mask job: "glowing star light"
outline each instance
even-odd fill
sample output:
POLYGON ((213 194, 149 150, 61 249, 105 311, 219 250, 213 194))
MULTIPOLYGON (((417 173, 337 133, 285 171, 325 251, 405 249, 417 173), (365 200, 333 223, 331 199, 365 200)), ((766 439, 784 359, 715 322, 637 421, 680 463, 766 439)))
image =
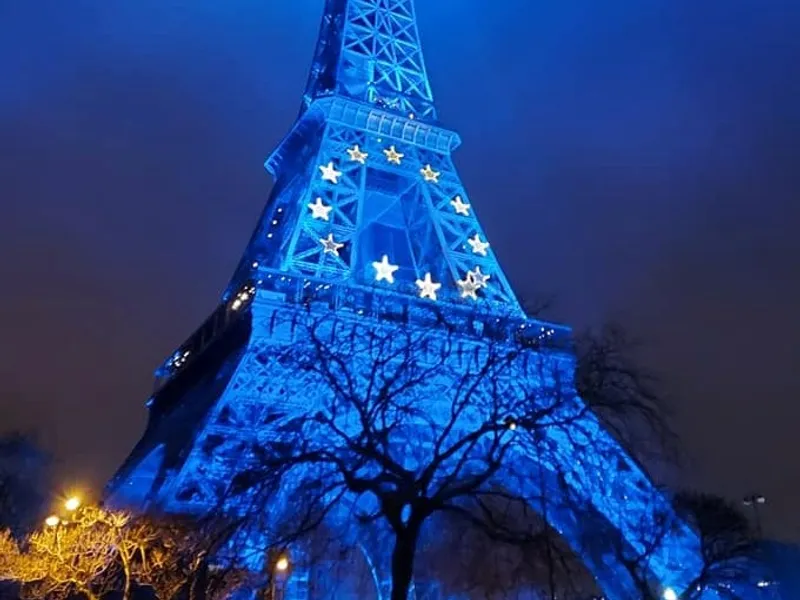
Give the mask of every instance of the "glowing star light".
POLYGON ((385 156, 386 155, 388 162, 393 164, 400 165, 404 154, 400 153, 396 150, 395 146, 392 146, 384 151, 385 156))
POLYGON ((457 281, 457 284, 461 292, 461 298, 471 298, 474 300, 478 300, 477 292, 479 287, 472 278, 471 272, 468 272, 465 279, 457 281))
POLYGON ((323 254, 332 254, 338 257, 339 255, 339 250, 344 247, 344 244, 336 242, 333 237, 333 234, 329 234, 328 238, 323 238, 319 240, 323 247, 323 254))
POLYGON ((442 173, 433 170, 430 164, 429 164, 419 171, 423 176, 426 182, 434 183, 438 183, 439 178, 442 173))
POLYGON ((318 167, 322 174, 322 178, 324 181, 328 181, 334 184, 338 184, 338 178, 341 177, 342 173, 336 170, 333 162, 329 162, 328 165, 318 167))
POLYGON ((387 255, 384 255, 379 263, 378 261, 372 263, 372 264, 376 271, 375 279, 379 282, 384 280, 391 284, 394 284, 394 274, 399 268, 399 266, 390 264, 387 255))
POLYGON ((456 196, 450 203, 453 207, 457 215, 469 216, 470 205, 466 203, 462 200, 461 196, 456 196))
POLYGON ((474 254, 478 254, 483 256, 487 256, 487 251, 490 246, 490 244, 481 240, 479 234, 476 234, 474 238, 468 240, 468 242, 471 247, 474 254))
POLYGON ((360 163, 362 165, 366 164, 366 159, 368 158, 368 154, 361 151, 358 145, 356 145, 352 148, 347 150, 351 161, 360 163))
POLYGON ((329 221, 329 215, 333 208, 332 206, 328 206, 324 205, 322 198, 318 197, 315 203, 306 205, 310 208, 312 215, 313 219, 318 219, 326 221, 329 221))
POLYGON ((478 288, 478 289, 487 287, 487 282, 492 277, 481 272, 480 267, 475 267, 474 271, 468 271, 467 277, 471 279, 478 288))
POLYGON ((421 280, 417 279, 416 284, 420 290, 420 298, 427 298, 436 301, 437 299, 437 291, 442 287, 442 283, 433 283, 430 273, 426 273, 425 278, 421 280))

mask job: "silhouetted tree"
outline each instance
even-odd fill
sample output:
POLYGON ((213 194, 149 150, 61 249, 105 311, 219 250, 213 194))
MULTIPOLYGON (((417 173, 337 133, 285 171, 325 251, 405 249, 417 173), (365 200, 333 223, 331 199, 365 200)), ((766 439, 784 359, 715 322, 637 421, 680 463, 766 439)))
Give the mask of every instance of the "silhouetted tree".
POLYGON ((765 561, 756 538, 753 534, 748 520, 733 504, 718 496, 695 492, 682 492, 675 497, 675 504, 680 514, 699 531, 703 568, 689 587, 689 598, 700 598, 704 590, 714 590, 720 597, 735 600, 745 600, 760 591, 757 583, 764 579, 767 570, 765 561))
POLYGON ((451 324, 429 330, 396 327, 368 328, 349 320, 321 317, 302 323, 297 319, 288 326, 291 344, 266 350, 258 360, 287 372, 287 397, 303 398, 305 405, 296 410, 277 406, 271 419, 277 426, 276 436, 252 447, 256 459, 232 481, 231 493, 249 500, 261 531, 272 528, 273 544, 297 540, 329 520, 348 519, 363 526, 379 523, 391 550, 391 599, 407 600, 424 525, 436 515, 445 515, 497 543, 529 548, 552 535, 538 520, 519 518, 519 511, 540 509, 549 493, 544 482, 534 485, 536 464, 558 465, 558 448, 543 442, 554 429, 579 446, 581 437, 591 438, 596 430, 595 404, 622 440, 627 415, 660 428, 657 398, 605 338, 588 344, 574 382, 572 357, 549 346, 550 332, 528 337, 502 328, 508 324, 485 324, 480 336, 454 335, 451 324), (272 506, 268 521, 262 518, 264 505, 272 506), (587 400, 583 401, 575 394, 575 382, 587 400))

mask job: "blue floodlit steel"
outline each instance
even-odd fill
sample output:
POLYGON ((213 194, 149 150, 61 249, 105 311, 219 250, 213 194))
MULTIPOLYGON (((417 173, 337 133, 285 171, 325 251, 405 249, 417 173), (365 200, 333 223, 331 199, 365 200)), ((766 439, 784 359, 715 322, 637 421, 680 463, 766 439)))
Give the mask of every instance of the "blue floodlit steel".
MULTIPOLYGON (((202 511, 210 507, 241 465, 243 450, 251 441, 275 436, 264 416, 276 407, 306 411, 314 400, 311 389, 287 390, 266 356, 289 339, 278 323, 305 318, 309 303, 340 315, 343 320, 378 327, 424 327, 435 322, 429 311, 431 305, 463 325, 465 343, 482 334, 517 336, 523 331, 538 344, 554 349, 568 365, 574 360, 568 350, 569 330, 527 318, 497 261, 454 166, 450 153, 461 143, 457 134, 439 126, 424 65, 412 0, 327 0, 318 46, 298 121, 265 165, 275 179, 273 193, 217 311, 158 369, 147 432, 109 486, 111 500, 140 508, 154 506, 173 511, 202 511)), ((572 465, 569 483, 587 508, 635 549, 639 543, 633 531, 672 511, 668 501, 657 492, 641 469, 590 416, 583 427, 592 434, 591 457, 564 437, 552 438, 562 465, 572 465)), ((698 570, 697 537, 682 524, 669 530, 650 558, 650 573, 662 588, 682 589, 698 570)), ((608 557, 583 556, 610 598, 629 599, 623 574, 608 557)), ((546 516, 568 541, 578 547, 579 525, 575 515, 553 513, 546 516)), ((375 580, 388 577, 381 556, 366 557, 375 580)), ((291 597, 309 597, 295 575, 291 597)))

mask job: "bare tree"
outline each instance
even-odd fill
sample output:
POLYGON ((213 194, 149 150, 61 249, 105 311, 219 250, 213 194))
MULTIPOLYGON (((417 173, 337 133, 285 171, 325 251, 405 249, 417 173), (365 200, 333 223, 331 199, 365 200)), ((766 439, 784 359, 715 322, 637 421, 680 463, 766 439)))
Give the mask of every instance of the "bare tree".
POLYGON ((638 361, 636 355, 641 346, 621 325, 610 323, 597 330, 586 331, 576 337, 577 368, 575 374, 575 385, 579 395, 603 422, 605 426, 628 451, 646 463, 656 460, 674 460, 677 437, 670 424, 669 407, 658 378, 638 361))
POLYGON ((582 443, 572 430, 596 422, 591 415, 593 401, 613 416, 608 417, 622 435, 626 413, 635 413, 654 424, 658 416, 656 400, 632 371, 613 377, 603 369, 620 365, 607 362, 612 353, 602 355, 602 341, 591 347, 591 364, 579 370, 580 384, 589 401, 581 401, 575 392, 572 354, 547 347, 551 332, 545 329, 532 335, 499 319, 470 337, 454 334, 458 326, 446 323, 430 330, 403 327, 370 328, 353 321, 322 316, 291 322, 289 345, 266 352, 258 358, 292 374, 287 379, 288 395, 297 394, 307 401, 301 408, 276 407, 277 436, 253 446, 254 462, 234 479, 230 492, 248 499, 255 508, 271 505, 270 520, 274 522, 279 511, 304 507, 300 516, 278 518, 286 527, 273 532, 276 545, 300 539, 324 522, 349 519, 351 530, 379 524, 391 552, 391 599, 407 600, 423 529, 434 516, 445 514, 496 542, 524 548, 548 538, 550 532, 531 519, 509 518, 517 510, 539 509, 548 493, 540 486, 529 484, 534 464, 557 464, 556 449, 540 442, 556 429, 574 444, 582 443), (624 381, 624 396, 614 387, 624 381))
POLYGON ((738 509, 725 499, 712 495, 694 492, 682 492, 676 496, 675 503, 681 515, 694 525, 700 536, 703 568, 689 587, 689 598, 699 598, 705 590, 713 590, 722 598, 738 600, 752 597, 758 590, 759 582, 767 577, 765 560, 747 519, 738 509))

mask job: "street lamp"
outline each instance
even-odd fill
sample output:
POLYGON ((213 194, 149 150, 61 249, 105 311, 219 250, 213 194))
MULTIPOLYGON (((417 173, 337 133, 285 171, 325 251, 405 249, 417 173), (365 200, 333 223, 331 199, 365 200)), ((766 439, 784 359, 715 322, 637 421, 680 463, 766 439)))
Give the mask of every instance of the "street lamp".
POLYGON ((663 591, 663 599, 666 600, 678 600, 679 598, 677 593, 673 588, 669 587, 663 591))
POLYGON ((275 564, 275 571, 282 573, 286 572, 289 568, 289 560, 285 555, 281 555, 277 560, 275 564))
POLYGON ((291 565, 289 558, 286 552, 281 552, 277 555, 273 554, 269 570, 269 600, 277 600, 277 595, 279 590, 283 596, 283 588, 285 584, 285 580, 288 576, 291 565), (281 581, 280 591, 277 584, 278 584, 279 577, 281 581))
POLYGON ((73 512, 77 510, 81 505, 80 499, 76 496, 72 496, 65 501, 64 505, 65 509, 69 512, 73 512))
POLYGON ((45 525, 49 527, 55 527, 59 525, 61 521, 59 517, 55 515, 50 515, 52 516, 48 516, 45 520, 45 525))

